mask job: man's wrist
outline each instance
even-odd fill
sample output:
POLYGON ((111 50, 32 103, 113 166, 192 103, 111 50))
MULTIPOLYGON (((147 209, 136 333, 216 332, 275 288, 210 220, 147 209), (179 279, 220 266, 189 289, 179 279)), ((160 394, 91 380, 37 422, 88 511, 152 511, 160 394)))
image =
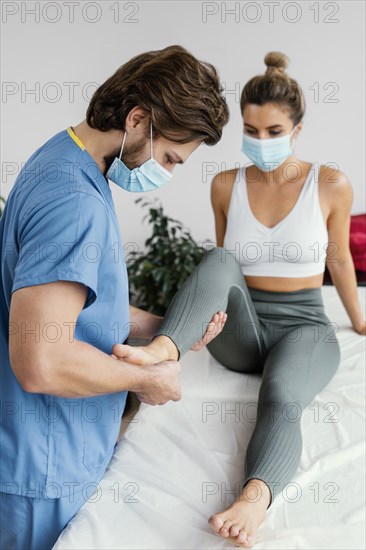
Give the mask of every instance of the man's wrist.
POLYGON ((160 327, 163 321, 163 317, 157 315, 143 310, 134 306, 130 306, 130 320, 132 323, 132 325, 136 324, 136 329, 130 333, 132 337, 141 338, 151 339, 160 327))
POLYGON ((134 391, 132 392, 138 393, 144 391, 149 384, 149 380, 151 376, 151 370, 143 366, 129 364, 127 368, 130 370, 130 378, 129 391, 134 391))

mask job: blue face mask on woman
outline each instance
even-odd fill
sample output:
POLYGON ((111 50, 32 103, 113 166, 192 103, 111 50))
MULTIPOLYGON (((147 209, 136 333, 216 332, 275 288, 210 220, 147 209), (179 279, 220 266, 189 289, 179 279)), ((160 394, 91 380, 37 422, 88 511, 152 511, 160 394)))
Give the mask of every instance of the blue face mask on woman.
POLYGON ((278 167, 292 154, 291 137, 297 126, 295 126, 291 133, 280 137, 265 139, 254 138, 243 133, 241 150, 254 164, 264 171, 269 171, 278 167))
POLYGON ((130 170, 121 159, 123 149, 127 133, 125 130, 120 153, 119 158, 115 158, 108 171, 106 177, 127 191, 132 192, 145 192, 152 191, 160 187, 169 181, 173 174, 156 161, 153 157, 152 132, 152 124, 150 121, 150 149, 151 157, 138 167, 130 170))

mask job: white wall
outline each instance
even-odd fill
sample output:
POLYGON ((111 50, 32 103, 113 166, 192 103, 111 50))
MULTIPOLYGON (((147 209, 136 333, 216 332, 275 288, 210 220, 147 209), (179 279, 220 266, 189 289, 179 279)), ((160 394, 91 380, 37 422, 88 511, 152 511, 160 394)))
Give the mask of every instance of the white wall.
MULTIPOLYGON (((197 241, 207 239, 215 240, 213 215, 210 203, 210 177, 204 178, 205 163, 215 162, 218 170, 247 162, 240 150, 242 126, 239 104, 240 90, 249 78, 264 71, 263 57, 270 50, 281 50, 291 58, 289 73, 300 83, 306 95, 307 107, 303 130, 296 147, 296 153, 301 159, 323 163, 334 162, 348 177, 354 189, 353 214, 365 212, 365 184, 364 99, 365 93, 364 18, 365 4, 361 1, 323 2, 217 2, 181 1, 85 2, 2 2, 2 77, 1 129, 2 195, 7 196, 14 182, 19 165, 27 159, 35 149, 57 132, 83 120, 92 91, 107 78, 122 64, 137 53, 176 44, 183 45, 200 59, 212 62, 219 70, 221 80, 226 87, 231 116, 220 143, 213 147, 203 145, 193 153, 187 164, 176 168, 174 179, 160 190, 144 194, 146 199, 160 198, 168 215, 180 220, 188 227, 197 241), (70 98, 70 82, 78 84, 70 98), (314 87, 319 87, 319 99, 315 100, 314 87), (114 22, 118 5, 119 21, 114 22), (224 10, 237 10, 231 14, 224 10), (32 88, 37 94, 28 93, 32 88), (334 96, 327 98, 334 89, 334 96)), ((149 232, 149 225, 140 223, 145 211, 133 202, 140 195, 127 193, 110 182, 125 244, 134 240, 141 247, 149 232)))

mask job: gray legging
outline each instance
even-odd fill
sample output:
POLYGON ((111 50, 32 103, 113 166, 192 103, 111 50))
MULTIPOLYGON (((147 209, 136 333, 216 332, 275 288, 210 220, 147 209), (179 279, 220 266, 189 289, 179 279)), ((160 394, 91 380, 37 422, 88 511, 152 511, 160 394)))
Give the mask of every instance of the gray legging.
POLYGON ((221 333, 207 345, 207 349, 216 360, 231 370, 243 373, 263 373, 259 394, 256 424, 246 452, 244 467, 245 474, 243 488, 251 478, 261 479, 268 485, 271 495, 270 505, 294 475, 300 460, 302 449, 302 440, 300 423, 302 411, 329 382, 337 371, 340 361, 340 346, 335 334, 335 327, 325 314, 320 288, 303 289, 298 291, 276 292, 254 289, 247 286, 234 255, 223 247, 217 247, 208 251, 174 297, 168 308, 161 326, 154 336, 165 335, 172 339, 180 353, 180 357, 202 338, 214 313, 221 310, 227 312, 228 318, 221 333), (295 421, 293 412, 289 412, 289 407, 295 407, 295 421))

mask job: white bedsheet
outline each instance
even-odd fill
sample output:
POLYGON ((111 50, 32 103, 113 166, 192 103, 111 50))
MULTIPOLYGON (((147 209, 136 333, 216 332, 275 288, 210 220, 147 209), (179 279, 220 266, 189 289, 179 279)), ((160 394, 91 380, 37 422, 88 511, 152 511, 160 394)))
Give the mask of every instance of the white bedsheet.
MULTIPOLYGON (((236 497, 228 491, 238 489, 242 480, 244 455, 254 425, 251 420, 255 414, 261 375, 243 375, 225 369, 204 349, 199 352, 188 351, 182 359, 182 400, 155 407, 143 404, 121 440, 100 485, 100 490, 87 501, 61 534, 53 549, 195 549, 236 548, 212 532, 206 520, 211 514, 222 510, 236 497)), ((326 315, 339 326, 338 338, 341 346, 341 364, 337 373, 327 387, 317 395, 302 415, 303 450, 298 470, 286 492, 277 496, 259 530, 255 549, 364 549, 365 455, 365 338, 354 331, 334 287, 322 286, 326 315)), ((358 287, 360 300, 365 310, 366 287, 358 287)))

